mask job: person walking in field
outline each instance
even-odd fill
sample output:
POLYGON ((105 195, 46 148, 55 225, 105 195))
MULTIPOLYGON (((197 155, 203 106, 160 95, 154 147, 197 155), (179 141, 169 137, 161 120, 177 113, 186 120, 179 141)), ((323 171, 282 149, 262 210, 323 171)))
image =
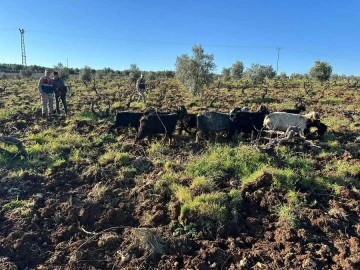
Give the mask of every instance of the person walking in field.
POLYGON ((64 83, 64 82, 59 76, 58 72, 56 71, 54 71, 53 76, 53 81, 52 79, 54 90, 55 88, 55 94, 56 108, 56 112, 59 116, 60 114, 60 99, 62 103, 64 108, 65 116, 67 116, 68 115, 67 104, 66 100, 67 88, 64 83))
POLYGON ((52 83, 52 81, 49 76, 50 76, 50 72, 49 70, 45 70, 44 76, 41 77, 38 83, 38 90, 41 96, 42 116, 42 117, 46 117, 50 116, 53 112, 53 108, 54 90, 52 83))
POLYGON ((142 98, 144 103, 146 103, 145 90, 145 80, 143 74, 141 74, 140 78, 137 80, 136 85, 137 93, 140 97, 141 98, 142 98))

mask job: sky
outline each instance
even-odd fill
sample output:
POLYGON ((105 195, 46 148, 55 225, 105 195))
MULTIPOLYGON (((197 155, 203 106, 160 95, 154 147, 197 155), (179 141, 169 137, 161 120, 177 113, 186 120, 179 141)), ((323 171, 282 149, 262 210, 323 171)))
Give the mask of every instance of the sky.
POLYGON ((81 68, 87 65, 95 69, 109 68, 117 70, 124 70, 135 64, 143 71, 175 70, 176 57, 186 54, 191 57, 193 45, 202 45, 206 54, 213 54, 217 73, 221 73, 223 68, 228 68, 237 61, 243 62, 246 70, 253 64, 272 65, 274 69, 288 74, 297 73, 307 73, 317 60, 327 62, 333 67, 333 73, 360 76, 360 0, 354 0, 219 0, 136 0, 105 0, 101 1, 69 0, 56 1, 0 0, 0 63, 22 64, 20 36, 19 28, 26 30, 24 35, 27 65, 36 65, 52 67, 60 63, 71 68, 81 68))

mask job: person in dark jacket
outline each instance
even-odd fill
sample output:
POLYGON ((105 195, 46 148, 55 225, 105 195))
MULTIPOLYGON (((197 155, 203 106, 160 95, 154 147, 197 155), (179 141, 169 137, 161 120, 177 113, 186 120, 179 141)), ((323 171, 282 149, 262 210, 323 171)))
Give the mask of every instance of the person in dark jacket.
POLYGON ((41 96, 42 116, 46 117, 52 114, 53 110, 54 88, 52 84, 52 81, 49 76, 50 75, 50 71, 49 70, 45 70, 45 74, 40 79, 38 83, 38 90, 41 96))
POLYGON ((137 93, 141 99, 142 99, 144 103, 146 103, 145 90, 146 87, 145 83, 145 79, 142 73, 140 77, 137 81, 136 84, 137 93))
POLYGON ((67 92, 67 88, 64 83, 62 79, 59 76, 58 72, 56 71, 52 74, 54 75, 53 80, 53 84, 55 91, 56 111, 56 112, 59 116, 60 112, 60 105, 59 107, 60 99, 62 103, 64 108, 65 114, 66 117, 68 113, 67 107, 66 96, 67 92))

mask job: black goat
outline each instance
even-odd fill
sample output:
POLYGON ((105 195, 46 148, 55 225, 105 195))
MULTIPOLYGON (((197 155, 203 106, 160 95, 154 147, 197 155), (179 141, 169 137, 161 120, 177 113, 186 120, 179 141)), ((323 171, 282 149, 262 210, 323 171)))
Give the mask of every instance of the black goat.
POLYGON ((157 134, 163 134, 169 138, 169 143, 171 144, 172 137, 175 130, 176 125, 179 118, 179 114, 175 113, 169 114, 160 114, 155 113, 143 116, 140 120, 140 127, 135 139, 135 143, 142 139, 146 137, 150 137, 157 134))

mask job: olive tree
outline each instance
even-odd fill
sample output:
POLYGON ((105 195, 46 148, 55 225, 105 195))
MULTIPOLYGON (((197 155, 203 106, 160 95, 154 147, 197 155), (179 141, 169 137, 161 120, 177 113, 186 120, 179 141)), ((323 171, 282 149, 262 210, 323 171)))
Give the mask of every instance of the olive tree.
POLYGON ((195 45, 192 49, 193 56, 183 55, 177 57, 175 65, 176 69, 175 73, 176 77, 185 87, 189 91, 194 95, 201 96, 202 90, 205 87, 210 85, 214 81, 214 76, 212 72, 216 66, 213 61, 214 57, 213 55, 205 54, 204 50, 201 45, 195 45))
POLYGON ((321 82, 321 84, 329 79, 332 73, 332 67, 327 62, 315 61, 315 63, 313 67, 311 68, 310 73, 311 77, 312 77, 316 79, 321 82))
POLYGON ((221 77, 223 81, 229 81, 231 77, 231 73, 230 68, 223 68, 221 73, 221 77))
POLYGON ((231 75, 231 79, 236 80, 237 80, 241 79, 244 69, 244 64, 240 61, 236 61, 232 66, 230 70, 231 75))
POLYGON ((289 78, 285 72, 281 72, 280 74, 275 76, 275 78, 280 80, 285 81, 289 79, 289 78))
POLYGON ((267 66, 258 64, 252 64, 250 68, 247 69, 245 73, 245 77, 246 77, 250 80, 255 84, 262 83, 264 82, 266 78, 271 79, 275 77, 276 73, 272 66, 271 65, 267 66))
POLYGON ((89 66, 85 66, 84 68, 80 70, 79 77, 79 79, 85 84, 86 88, 91 81, 92 79, 92 70, 89 66))

